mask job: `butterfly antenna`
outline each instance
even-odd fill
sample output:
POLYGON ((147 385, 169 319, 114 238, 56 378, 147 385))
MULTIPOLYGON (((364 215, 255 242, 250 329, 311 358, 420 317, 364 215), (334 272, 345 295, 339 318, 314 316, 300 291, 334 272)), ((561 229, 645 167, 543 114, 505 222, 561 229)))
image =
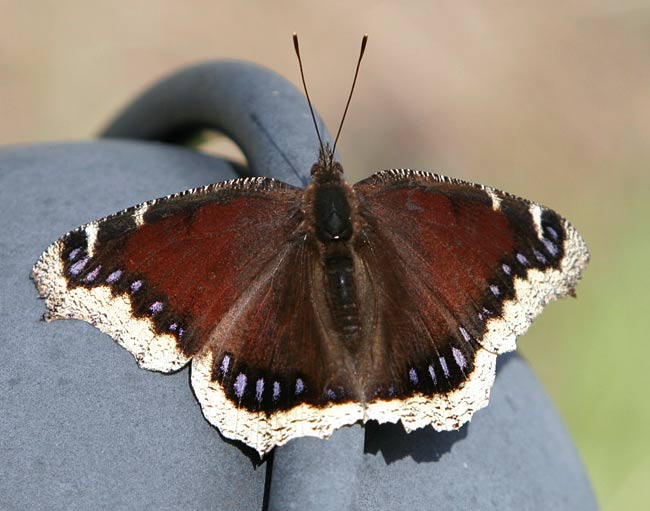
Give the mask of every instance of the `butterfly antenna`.
POLYGON ((324 147, 317 123, 308 91, 304 75, 303 67, 302 63, 299 49, 298 36, 294 31, 293 36, 294 47, 299 64, 301 77, 305 93, 313 121, 320 146, 321 154, 325 155, 324 147))
POLYGON ((353 81, 348 99, 341 120, 337 133, 333 147, 332 151, 332 155, 334 154, 336 147, 346 116, 351 100, 357 79, 361 63, 365 50, 368 38, 368 34, 364 34, 362 39, 360 52, 354 76, 353 81))

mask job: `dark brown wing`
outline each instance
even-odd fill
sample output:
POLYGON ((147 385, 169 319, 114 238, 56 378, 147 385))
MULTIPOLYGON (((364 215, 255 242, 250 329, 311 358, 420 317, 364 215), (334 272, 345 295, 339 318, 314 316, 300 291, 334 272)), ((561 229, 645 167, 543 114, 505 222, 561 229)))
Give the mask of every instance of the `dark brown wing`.
POLYGON ((86 320, 111 336, 132 353, 141 367, 166 372, 180 369, 192 358, 192 383, 206 417, 227 437, 242 440, 262 453, 292 438, 305 435, 328 436, 339 426, 362 418, 362 394, 352 372, 350 360, 342 360, 333 353, 322 317, 325 300, 321 283, 323 278, 316 242, 301 228, 303 217, 300 205, 304 191, 267 178, 228 181, 146 203, 84 226, 62 237, 41 256, 32 273, 42 296, 47 297, 47 319, 72 318, 86 320))
POLYGON ((438 429, 456 428, 470 418, 474 411, 486 405, 494 375, 496 353, 514 349, 516 336, 523 333, 534 318, 550 300, 572 293, 589 256, 584 243, 573 227, 553 211, 493 189, 431 174, 407 170, 381 172, 355 185, 365 227, 359 236, 355 250, 368 276, 369 288, 365 292, 375 297, 376 321, 374 353, 365 364, 367 407, 366 417, 382 421, 401 419, 409 430, 431 423, 438 429))

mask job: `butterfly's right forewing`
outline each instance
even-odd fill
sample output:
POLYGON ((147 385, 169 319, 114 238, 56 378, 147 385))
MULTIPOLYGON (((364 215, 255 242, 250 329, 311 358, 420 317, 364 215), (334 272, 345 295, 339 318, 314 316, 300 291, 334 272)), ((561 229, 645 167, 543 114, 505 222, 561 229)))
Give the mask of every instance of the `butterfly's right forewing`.
POLYGON ((373 297, 375 321, 371 348, 374 355, 368 358, 364 367, 368 405, 367 417, 384 422, 400 419, 409 430, 430 423, 438 429, 457 428, 469 419, 475 411, 487 404, 494 375, 496 354, 514 349, 516 337, 524 332, 548 302, 572 292, 588 260, 588 251, 574 227, 550 209, 490 188, 424 172, 396 170, 378 173, 354 186, 359 205, 360 224, 355 251, 367 278, 363 294, 373 297))

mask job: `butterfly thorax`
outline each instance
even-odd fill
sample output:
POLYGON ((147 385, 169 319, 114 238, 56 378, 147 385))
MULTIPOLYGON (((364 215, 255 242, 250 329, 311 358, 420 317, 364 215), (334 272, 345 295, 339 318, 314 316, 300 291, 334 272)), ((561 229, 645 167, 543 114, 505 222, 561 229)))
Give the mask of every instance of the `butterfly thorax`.
POLYGON ((353 191, 343 178, 343 167, 334 160, 332 151, 328 144, 319 152, 319 161, 311 168, 312 183, 308 188, 305 196, 306 202, 312 208, 314 233, 321 243, 338 242, 346 242, 351 238, 353 227, 351 202, 353 201, 353 191))

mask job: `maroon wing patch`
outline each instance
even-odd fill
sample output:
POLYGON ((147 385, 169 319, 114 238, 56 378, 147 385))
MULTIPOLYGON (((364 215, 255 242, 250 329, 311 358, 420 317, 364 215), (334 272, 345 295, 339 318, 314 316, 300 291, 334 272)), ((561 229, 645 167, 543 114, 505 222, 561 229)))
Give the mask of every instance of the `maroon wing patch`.
POLYGON ((76 317, 105 328, 131 351, 142 366, 163 371, 178 370, 206 341, 211 329, 230 308, 238 295, 288 240, 301 220, 295 209, 300 197, 300 190, 270 179, 257 178, 224 182, 146 203, 81 227, 63 237, 49 248, 35 266, 33 275, 41 292, 47 299, 48 319, 76 317), (169 357, 158 358, 157 350, 148 348, 145 342, 134 340, 142 336, 165 337, 171 344, 165 352, 169 357), (131 332, 130 318, 149 320, 149 332, 131 332))

